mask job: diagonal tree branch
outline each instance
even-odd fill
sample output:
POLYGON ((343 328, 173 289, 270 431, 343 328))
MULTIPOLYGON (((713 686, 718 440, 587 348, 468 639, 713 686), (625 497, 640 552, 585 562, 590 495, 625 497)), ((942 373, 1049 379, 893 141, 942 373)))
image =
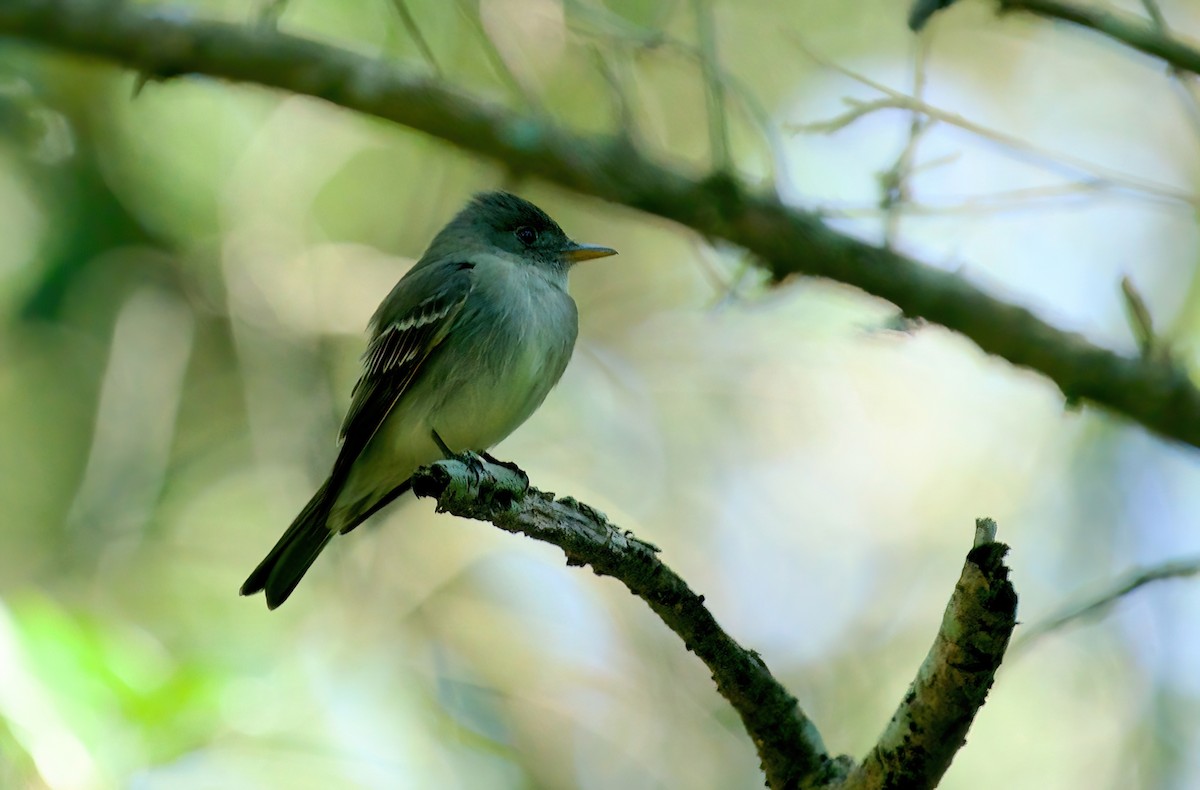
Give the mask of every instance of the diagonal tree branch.
POLYGON ((870 790, 888 788, 935 788, 965 740, 967 731, 991 687, 1016 624, 1017 597, 1003 562, 1008 546, 995 542, 996 524, 988 518, 976 522, 976 540, 967 558, 959 581, 945 611, 942 625, 913 683, 873 749, 849 775, 839 790, 870 790))
POLYGON ((773 677, 759 655, 742 647, 726 634, 704 605, 704 600, 658 558, 656 548, 615 527, 602 513, 569 497, 555 500, 554 495, 531 488, 524 472, 512 465, 468 455, 438 462, 417 472, 412 478, 414 494, 437 499, 438 509, 462 517, 490 522, 503 530, 557 545, 566 554, 568 565, 588 565, 599 575, 617 578, 646 603, 710 669, 719 693, 735 708, 756 747, 770 788, 803 788, 824 786, 844 772, 846 759, 830 759, 818 732, 791 694, 773 677))
POLYGON ((1014 646, 1014 651, 1023 652, 1040 639, 1077 621, 1098 616, 1105 612, 1127 596, 1145 586, 1159 581, 1190 577, 1200 575, 1200 555, 1170 560, 1157 565, 1129 571, 1110 582, 1106 588, 1090 597, 1064 607, 1057 612, 1023 630, 1022 636, 1014 646))
POLYGON ((316 97, 404 125, 569 188, 676 221, 706 235, 726 239, 756 254, 759 264, 779 280, 798 274, 823 277, 849 284, 895 304, 908 316, 919 316, 965 335, 986 352, 1046 375, 1072 401, 1085 399, 1124 415, 1165 436, 1200 447, 1200 392, 1173 360, 1121 356, 1042 321, 1026 309, 985 294, 962 277, 832 230, 817 214, 788 207, 773 196, 753 193, 727 174, 699 180, 648 159, 621 137, 587 137, 570 133, 541 116, 522 114, 469 96, 442 83, 342 49, 271 30, 200 20, 143 6, 78 0, 5 0, 0 5, 0 36, 17 37, 104 59, 159 77, 196 73, 279 88, 316 97))
POLYGON ((757 654, 738 645, 717 623, 699 595, 657 557, 657 549, 612 525, 602 513, 569 497, 559 499, 530 487, 526 474, 513 465, 466 454, 418 470, 412 481, 417 496, 435 498, 439 511, 491 523, 504 530, 556 545, 566 554, 568 565, 589 565, 598 575, 615 577, 645 602, 710 669, 719 692, 735 708, 757 749, 770 788, 835 788, 839 789, 934 788, 965 741, 966 732, 985 700, 1015 627, 1017 598, 1003 561, 1009 547, 995 542, 996 524, 988 518, 976 521, 976 537, 933 644, 914 681, 876 745, 858 767, 848 757, 830 758, 816 729, 791 694, 778 683, 757 654))
POLYGON ((1092 30, 1135 50, 1162 60, 1176 69, 1200 75, 1200 49, 1175 37, 1152 22, 1128 15, 1058 0, 998 0, 999 10, 1005 12, 1025 12, 1044 17, 1069 22, 1092 30))

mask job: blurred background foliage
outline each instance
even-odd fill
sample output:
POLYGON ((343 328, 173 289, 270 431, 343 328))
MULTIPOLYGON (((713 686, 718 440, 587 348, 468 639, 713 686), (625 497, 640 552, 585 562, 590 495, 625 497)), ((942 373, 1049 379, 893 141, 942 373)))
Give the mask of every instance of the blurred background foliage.
MULTIPOLYGON (((539 487, 579 497, 659 546, 735 637, 756 650, 800 700, 835 753, 861 754, 875 739, 926 651, 980 515, 996 517, 1011 554, 1023 622, 1034 622, 1132 567, 1200 553, 1200 479, 1194 454, 1101 413, 1068 410, 1053 386, 936 327, 895 332, 889 307, 836 284, 800 280, 769 291, 740 255, 657 220, 526 181, 429 138, 311 100, 191 76, 141 87, 130 73, 3 39, 0 65, 0 786, 19 788, 728 788, 761 786, 754 750, 702 667, 648 611, 614 582, 566 567, 555 549, 433 513, 429 503, 405 500, 328 552, 288 604, 272 614, 236 589, 327 471, 373 307, 471 192, 505 185, 545 206, 576 239, 619 247, 621 257, 579 267, 572 278, 583 327, 572 367, 542 410, 495 453, 520 463, 539 487)), ((736 167, 864 238, 883 239, 1099 342, 1132 351, 1117 282, 1129 274, 1182 360, 1194 367, 1200 315, 1195 198, 1200 136, 1189 101, 1157 66, 1093 37, 1033 20, 993 17, 986 2, 955 7, 931 25, 923 100, 996 131, 982 136, 940 122, 917 139, 897 210, 881 209, 881 185, 909 144, 910 115, 882 109, 826 134, 807 128, 880 96, 844 68, 904 93, 914 90, 918 46, 898 2, 712 0, 736 167)), ((405 63, 493 99, 537 108, 582 131, 614 131, 618 92, 640 146, 697 171, 710 162, 694 3, 665 0, 294 0, 278 8, 280 28, 405 63), (424 57, 399 11, 416 21, 434 60, 424 57)), ((1012 655, 943 786, 953 788, 1182 788, 1200 785, 1200 583, 1179 580, 1140 590, 1104 617, 1049 635, 1012 655)), ((174 10, 251 23, 259 10, 231 0, 203 0, 174 10)), ((1161 4, 1176 30, 1200 36, 1200 6, 1181 0, 1161 4)))

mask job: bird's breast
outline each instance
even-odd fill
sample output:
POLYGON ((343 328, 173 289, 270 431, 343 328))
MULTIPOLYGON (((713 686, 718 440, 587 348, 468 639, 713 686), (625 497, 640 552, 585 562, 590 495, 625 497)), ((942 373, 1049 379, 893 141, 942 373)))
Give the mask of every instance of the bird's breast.
POLYGON ((477 264, 475 286, 437 361, 439 369, 433 377, 442 403, 431 417, 435 427, 453 449, 486 449, 502 440, 534 412, 563 374, 571 355, 579 327, 574 300, 565 292, 565 275, 561 286, 527 264, 515 265, 500 261, 477 264))

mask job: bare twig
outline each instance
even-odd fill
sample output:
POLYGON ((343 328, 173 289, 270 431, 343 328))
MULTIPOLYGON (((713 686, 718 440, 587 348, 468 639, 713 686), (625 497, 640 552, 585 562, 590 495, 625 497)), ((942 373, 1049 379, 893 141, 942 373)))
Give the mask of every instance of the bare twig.
MULTIPOLYGON (((604 41, 607 45, 644 51, 666 50, 698 63, 704 63, 703 48, 659 30, 637 25, 620 16, 593 4, 572 2, 571 7, 576 19, 573 29, 577 34, 604 41), (586 25, 580 24, 580 20, 588 20, 586 25)), ((720 91, 735 100, 732 104, 739 109, 751 127, 757 130, 766 146, 773 165, 766 177, 786 184, 790 179, 788 153, 772 114, 757 97, 750 86, 722 67, 719 61, 713 61, 711 66, 720 91)), ((669 5, 664 3, 659 15, 665 19, 669 14, 669 5)), ((728 125, 728 107, 731 102, 725 102, 726 108, 725 124, 728 125)))
POLYGON ((979 519, 972 550, 968 554, 961 576, 948 604, 937 636, 911 687, 871 752, 850 774, 839 790, 865 790, 869 788, 934 788, 964 742, 967 731, 987 696, 1016 624, 1017 597, 1003 562, 1008 546, 994 542, 995 524, 989 519, 979 519))
MULTIPOLYGON (((1028 211, 1043 211, 1048 204, 1071 205, 1072 201, 1082 204, 1083 199, 1092 199, 1103 189, 1098 185, 1069 183, 1055 186, 1022 188, 975 195, 950 193, 926 197, 920 200, 911 199, 895 209, 906 215, 933 216, 974 215, 990 215, 1028 211)), ((822 206, 822 215, 829 218, 878 217, 883 211, 877 204, 847 203, 841 204, 834 203, 822 206)))
POLYGON ((566 554, 568 565, 590 566, 596 574, 616 578, 641 599, 682 639, 686 647, 709 667, 718 690, 737 711, 758 752, 770 788, 819 787, 837 778, 846 761, 830 759, 817 730, 800 708, 795 698, 776 681, 757 653, 742 647, 723 631, 698 594, 658 558, 657 549, 613 525, 604 514, 569 497, 559 499, 530 487, 526 473, 512 465, 468 455, 435 463, 413 475, 413 491, 419 496, 437 499, 438 509, 461 517, 490 522, 501 529, 556 545, 566 554))
POLYGON ((431 47, 422 32, 416 20, 408 6, 407 0, 393 0, 393 5, 397 12, 406 31, 437 78, 445 79, 445 73, 441 67, 431 47))
POLYGON ((1014 653, 1022 653, 1041 638, 1079 620, 1098 617, 1125 597, 1145 586, 1158 581, 1184 578, 1200 575, 1200 556, 1169 561, 1155 566, 1129 571, 1098 593, 1066 607, 1023 631, 1022 635, 1013 646, 1014 653))
POLYGON ((725 106, 724 85, 719 64, 713 11, 709 0, 693 0, 693 8, 697 23, 701 69, 706 91, 706 107, 708 119, 712 169, 719 172, 731 172, 732 165, 727 115, 725 106))
POLYGON ((285 12, 288 0, 268 0, 259 10, 257 20, 257 24, 264 27, 275 28, 281 16, 285 12))
POLYGON ((592 45, 591 49, 593 56, 609 90, 612 100, 616 122, 616 131, 619 136, 628 140, 631 145, 635 145, 638 138, 637 118, 633 108, 627 81, 605 52, 600 47, 592 45))
POLYGON ((958 114, 944 110, 882 84, 864 75, 828 60, 808 49, 801 40, 796 42, 802 51, 813 60, 883 94, 885 98, 865 102, 849 101, 850 111, 826 121, 806 124, 790 124, 785 127, 791 131, 825 133, 835 132, 871 114, 882 110, 895 109, 922 114, 931 120, 957 128, 1017 154, 1032 163, 1054 172, 1062 172, 1091 184, 1139 192, 1158 199, 1180 203, 1193 207, 1200 203, 1200 198, 1183 190, 1106 167, 1065 153, 1046 151, 1016 136, 975 123, 958 114))
POLYGON ((1156 0, 1142 0, 1143 6, 1146 10, 1156 28, 1161 32, 1167 32, 1167 25, 1166 20, 1156 0))
MULTIPOLYGON (((890 248, 894 246, 899 232, 900 208, 909 202, 911 197, 909 180, 914 170, 913 162, 920 137, 934 122, 917 109, 913 108, 905 144, 893 166, 880 177, 883 190, 881 206, 885 211, 884 234, 884 246, 890 248)), ((926 80, 926 65, 928 50, 927 39, 919 42, 914 62, 914 75, 913 96, 916 102, 922 102, 926 80)))
POLYGON ((1150 311, 1143 298, 1129 277, 1125 276, 1121 281, 1121 290, 1128 319, 1136 341, 1143 356, 1149 356, 1154 353, 1158 344, 1150 311))
POLYGON ((475 30, 483 50, 494 71, 515 98, 519 100, 526 109, 537 109, 538 101, 532 92, 512 69, 504 58, 486 29, 477 9, 466 0, 459 0, 458 5, 462 16, 467 19, 475 30))

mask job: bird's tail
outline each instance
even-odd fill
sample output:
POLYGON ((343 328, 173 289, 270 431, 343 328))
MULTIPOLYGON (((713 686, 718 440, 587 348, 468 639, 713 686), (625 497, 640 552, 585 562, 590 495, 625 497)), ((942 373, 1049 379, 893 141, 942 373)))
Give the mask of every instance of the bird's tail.
POLYGON ((286 600, 335 533, 327 524, 332 503, 328 502, 329 484, 328 479, 318 490, 275 545, 249 576, 240 589, 241 595, 251 595, 264 590, 268 607, 273 610, 286 600))

